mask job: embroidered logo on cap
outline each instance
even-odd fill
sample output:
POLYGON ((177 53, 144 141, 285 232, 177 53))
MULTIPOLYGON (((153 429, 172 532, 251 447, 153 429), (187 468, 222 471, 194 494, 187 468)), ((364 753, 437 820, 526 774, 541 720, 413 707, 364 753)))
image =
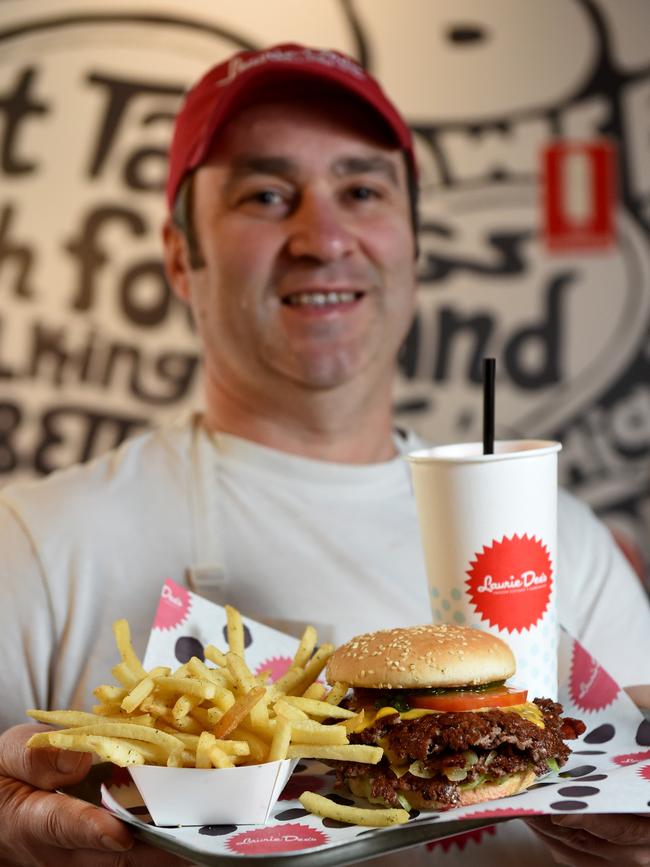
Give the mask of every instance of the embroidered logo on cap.
POLYGON ((241 74, 254 67, 269 63, 316 63, 325 66, 338 69, 359 79, 363 79, 367 77, 364 69, 348 58, 333 51, 310 49, 272 49, 249 58, 245 58, 237 55, 229 62, 226 76, 215 83, 220 87, 226 86, 241 74))

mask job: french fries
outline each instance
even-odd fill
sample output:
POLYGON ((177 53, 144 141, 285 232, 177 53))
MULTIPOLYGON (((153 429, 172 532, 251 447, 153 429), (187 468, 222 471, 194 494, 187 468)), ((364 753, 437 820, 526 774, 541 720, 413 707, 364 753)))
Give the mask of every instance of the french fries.
POLYGON ((311 657, 315 648, 317 639, 317 633, 313 626, 307 626, 304 632, 299 646, 295 654, 292 667, 297 667, 304 668, 311 657))
MULTIPOLYGON (((334 648, 329 643, 317 647, 316 629, 307 626, 288 671, 271 684, 267 672, 252 673, 245 660, 245 631, 240 612, 226 605, 228 648, 224 652, 213 645, 204 646, 204 660, 194 657, 174 670, 162 665, 147 672, 133 649, 128 622, 120 619, 112 626, 121 661, 111 669, 117 685, 101 684, 92 692, 99 702, 90 713, 71 710, 28 710, 29 717, 60 729, 35 733, 27 744, 32 748, 50 747, 91 753, 122 767, 144 765, 216 769, 303 758, 376 764, 383 756, 382 748, 349 743, 349 734, 364 728, 364 715, 340 707, 349 685, 337 682, 330 690, 317 680, 334 648)), ((312 792, 304 792, 299 800, 310 813, 337 821, 377 827, 407 822, 408 812, 398 809, 364 809, 341 805, 312 792)))
POLYGON ((307 720, 291 720, 292 737, 295 746, 302 745, 311 745, 315 744, 336 746, 347 745, 349 741, 345 728, 340 726, 324 725, 307 720))
POLYGON ((104 760, 123 766, 145 764, 144 755, 129 742, 115 738, 104 736, 87 735, 85 736, 55 732, 50 735, 49 745, 62 749, 94 753, 104 760))
POLYGON ((286 759, 292 734, 292 727, 290 721, 281 718, 277 721, 273 738, 267 759, 269 761, 276 761, 286 759))
POLYGON ((265 692, 265 687, 258 686, 243 695, 234 703, 218 722, 214 730, 215 737, 224 738, 232 732, 244 719, 252 710, 256 703, 261 699, 265 692))
POLYGON ((117 646, 123 665, 137 680, 141 680, 146 677, 146 673, 132 646, 130 635, 130 629, 128 623, 125 619, 120 619, 113 624, 113 631, 117 646))
POLYGON ((314 654, 304 668, 304 672, 303 676, 291 690, 292 694, 301 696, 308 688, 310 684, 316 680, 324 668, 329 658, 333 654, 335 647, 331 644, 323 644, 314 654))
POLYGON ((236 654, 243 659, 244 655, 244 630, 240 612, 232 606, 226 605, 225 608, 227 619, 227 630, 228 642, 231 653, 236 654))
POLYGON ((359 716, 339 706, 348 689, 346 684, 337 684, 329 691, 317 679, 334 648, 328 644, 317 647, 317 634, 313 627, 306 627, 288 672, 273 683, 250 670, 244 658, 245 631, 240 612, 227 605, 227 651, 209 644, 204 649, 205 661, 194 657, 174 670, 162 665, 147 672, 133 649, 127 620, 117 620, 113 629, 120 660, 112 670, 118 685, 102 684, 92 692, 99 701, 91 713, 69 710, 53 711, 31 710, 27 712, 34 720, 61 728, 35 734, 27 745, 33 748, 53 747, 93 753, 120 766, 150 764, 174 767, 224 768, 303 757, 326 758, 374 763, 383 755, 380 748, 349 744, 348 734, 359 716))
POLYGON ((130 713, 136 709, 155 688, 154 680, 150 676, 145 676, 123 699, 120 706, 123 711, 130 713))
POLYGON ((323 700, 330 704, 337 705, 340 703, 347 693, 349 688, 348 684, 337 681, 323 700))
POLYGON ((406 810, 393 808, 361 808, 337 804, 325 797, 312 792, 304 792, 298 799, 305 809, 317 816, 347 823, 375 827, 385 827, 397 824, 402 824, 408 821, 409 815, 406 810))
POLYGON ((287 696, 285 702, 290 705, 294 706, 311 716, 325 718, 350 719, 357 715, 354 712, 326 702, 297 696, 287 696))
POLYGON ((312 758, 376 764, 380 761, 383 755, 383 749, 380 747, 360 745, 347 745, 343 746, 297 743, 288 747, 287 758, 312 758))

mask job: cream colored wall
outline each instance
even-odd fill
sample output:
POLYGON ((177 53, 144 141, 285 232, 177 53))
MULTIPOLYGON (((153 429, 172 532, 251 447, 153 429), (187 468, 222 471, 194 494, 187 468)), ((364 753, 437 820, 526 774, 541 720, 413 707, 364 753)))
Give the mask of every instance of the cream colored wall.
POLYGON ((542 4, 511 0, 295 0, 151 0, 137 8, 125 0, 4 0, 0 7, 0 129, 3 173, 0 189, 0 469, 5 479, 45 472, 98 453, 152 421, 168 418, 200 399, 194 340, 185 312, 170 295, 159 270, 159 228, 163 215, 164 153, 181 90, 203 70, 238 47, 293 40, 342 49, 366 60, 416 129, 422 177, 421 290, 418 322, 407 347, 395 389, 400 418, 439 442, 480 436, 479 358, 490 353, 499 359, 498 414, 501 435, 560 437, 564 443, 562 478, 595 506, 649 560, 648 453, 650 449, 647 338, 650 292, 648 105, 650 90, 649 5, 642 0, 547 0, 542 4), (615 211, 616 237, 608 248, 549 251, 543 235, 541 154, 553 138, 592 142, 606 133, 617 147, 619 190, 615 211))

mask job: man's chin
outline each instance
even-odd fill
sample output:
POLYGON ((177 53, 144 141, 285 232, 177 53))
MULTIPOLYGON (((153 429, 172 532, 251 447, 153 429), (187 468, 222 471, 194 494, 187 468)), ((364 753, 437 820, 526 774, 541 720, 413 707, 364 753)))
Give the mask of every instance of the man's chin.
POLYGON ((343 388, 356 382, 362 383, 367 366, 359 359, 352 359, 346 355, 333 356, 332 354, 324 355, 320 354, 300 359, 299 363, 285 370, 285 378, 302 389, 316 393, 325 393, 343 388))

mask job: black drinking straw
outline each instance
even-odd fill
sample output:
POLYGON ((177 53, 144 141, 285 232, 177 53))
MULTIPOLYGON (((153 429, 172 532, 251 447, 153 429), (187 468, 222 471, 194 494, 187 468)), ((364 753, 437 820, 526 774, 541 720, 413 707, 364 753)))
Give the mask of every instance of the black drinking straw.
POLYGON ((495 411, 495 358, 484 358, 483 368, 483 454, 494 454, 495 411))

